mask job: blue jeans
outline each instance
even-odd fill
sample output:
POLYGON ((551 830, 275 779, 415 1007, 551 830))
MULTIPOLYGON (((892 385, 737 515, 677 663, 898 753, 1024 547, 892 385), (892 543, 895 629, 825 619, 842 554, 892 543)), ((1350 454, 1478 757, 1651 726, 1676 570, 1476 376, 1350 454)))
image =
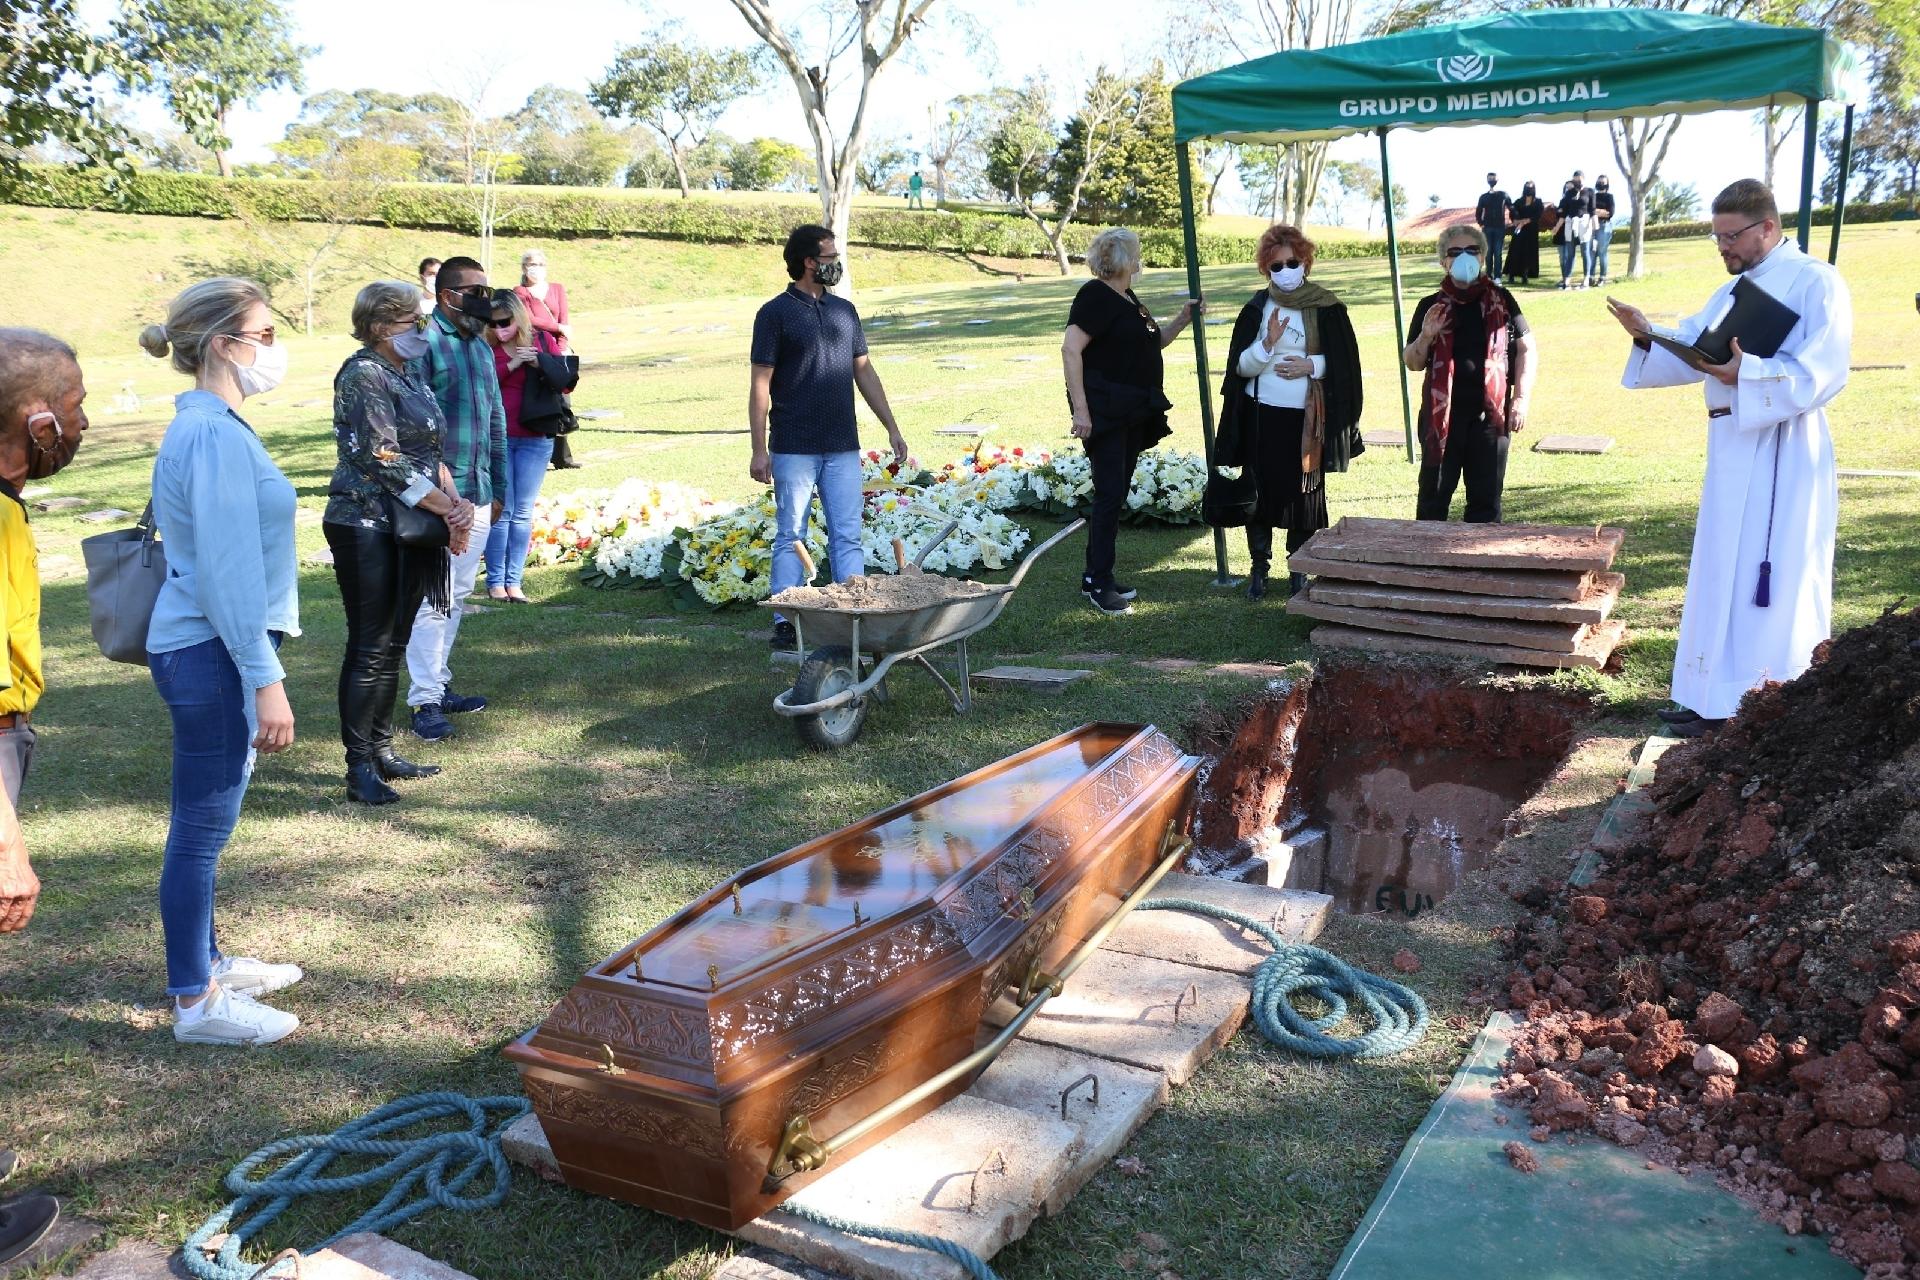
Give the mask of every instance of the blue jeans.
POLYGON ((221 958, 214 929, 214 890, 218 860, 236 824, 254 760, 247 710, 251 698, 223 642, 216 637, 180 650, 149 655, 153 681, 170 714, 174 733, 170 822, 159 885, 169 996, 198 996, 208 988, 211 966, 221 958))
POLYGON ((792 545, 806 535, 814 492, 818 490, 828 537, 832 577, 839 582, 864 572, 864 555, 861 542, 863 503, 860 455, 856 450, 830 454, 770 454, 777 515, 771 570, 772 594, 802 583, 803 569, 792 545))
POLYGON ((1483 228, 1488 241, 1488 253, 1485 274, 1497 283, 1503 276, 1505 242, 1507 233, 1505 227, 1483 228))
POLYGON ((511 437, 507 440, 509 460, 501 519, 492 526, 486 541, 487 584, 489 588, 519 587, 522 583, 531 535, 532 513, 553 454, 553 437, 511 437))
POLYGON ((1594 266, 1590 274, 1595 277, 1606 277, 1609 273, 1609 259, 1611 240, 1610 228, 1604 227, 1598 232, 1594 245, 1594 266))
POLYGON ((1571 276, 1576 254, 1576 243, 1570 239, 1558 244, 1559 257, 1561 270, 1561 278, 1563 283, 1571 276))

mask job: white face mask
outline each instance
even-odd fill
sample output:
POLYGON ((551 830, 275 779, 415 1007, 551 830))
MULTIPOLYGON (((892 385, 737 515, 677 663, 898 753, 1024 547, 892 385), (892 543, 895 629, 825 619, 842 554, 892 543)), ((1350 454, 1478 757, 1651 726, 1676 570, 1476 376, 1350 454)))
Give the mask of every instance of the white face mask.
POLYGON ((388 339, 394 353, 403 362, 417 359, 425 355, 429 347, 429 340, 424 330, 418 327, 411 327, 388 339))
POLYGON ((1283 291, 1290 292, 1300 287, 1306 277, 1306 267, 1277 267, 1270 272, 1270 277, 1275 285, 1283 291))
POLYGON ((252 339, 235 336, 232 340, 245 343, 255 349, 254 364, 247 366, 233 365, 236 385, 243 397, 257 396, 272 391, 280 385, 286 376, 289 361, 287 348, 279 344, 263 345, 252 339))

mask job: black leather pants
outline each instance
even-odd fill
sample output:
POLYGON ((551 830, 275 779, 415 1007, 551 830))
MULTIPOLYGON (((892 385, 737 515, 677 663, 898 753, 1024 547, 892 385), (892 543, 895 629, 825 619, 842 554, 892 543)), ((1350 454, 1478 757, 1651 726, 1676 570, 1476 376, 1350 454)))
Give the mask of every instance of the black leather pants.
POLYGON ((347 646, 338 688, 342 740, 349 766, 370 762, 376 755, 390 749, 399 676, 415 616, 424 594, 423 582, 404 589, 399 547, 388 531, 326 523, 323 528, 342 595, 347 625, 347 646))

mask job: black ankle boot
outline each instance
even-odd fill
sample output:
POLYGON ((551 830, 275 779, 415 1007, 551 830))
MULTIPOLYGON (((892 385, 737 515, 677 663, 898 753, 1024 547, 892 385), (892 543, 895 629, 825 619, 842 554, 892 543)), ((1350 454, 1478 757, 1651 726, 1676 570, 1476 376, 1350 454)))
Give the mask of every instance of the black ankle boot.
POLYGON ((349 766, 346 779, 347 793, 351 801, 376 806, 395 802, 401 797, 383 781, 375 762, 369 761, 349 766))
POLYGON ((1297 597, 1304 593, 1308 586, 1308 575, 1301 573, 1291 573, 1289 577, 1289 597, 1297 597))
POLYGON ((419 779, 434 776, 441 772, 441 766, 413 762, 399 756, 389 748, 375 753, 374 765, 380 779, 386 781, 419 779))
POLYGON ((1267 591, 1268 569, 1263 566, 1255 566, 1251 571, 1248 578, 1247 595, 1250 600, 1258 601, 1266 595, 1267 591))

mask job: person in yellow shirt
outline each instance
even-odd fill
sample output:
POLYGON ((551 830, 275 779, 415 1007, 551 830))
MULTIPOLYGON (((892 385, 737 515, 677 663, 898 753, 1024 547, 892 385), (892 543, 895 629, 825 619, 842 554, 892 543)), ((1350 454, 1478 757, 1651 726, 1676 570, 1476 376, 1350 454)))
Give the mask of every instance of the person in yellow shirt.
MULTIPOLYGON (((4 634, 8 659, 0 692, 0 855, 0 934, 24 929, 33 913, 41 887, 28 859, 17 813, 20 788, 30 763, 34 742, 30 719, 43 687, 40 636, 40 592, 35 545, 20 491, 26 481, 49 477, 71 461, 87 426, 84 380, 73 348, 51 336, 32 329, 0 328, 0 633, 4 634)), ((51 1195, 29 1194, 0 1201, 0 1269, 26 1253, 50 1230, 58 1216, 58 1203, 51 1195)), ((13 1165, 11 1153, 0 1152, 0 1164, 13 1165)))

